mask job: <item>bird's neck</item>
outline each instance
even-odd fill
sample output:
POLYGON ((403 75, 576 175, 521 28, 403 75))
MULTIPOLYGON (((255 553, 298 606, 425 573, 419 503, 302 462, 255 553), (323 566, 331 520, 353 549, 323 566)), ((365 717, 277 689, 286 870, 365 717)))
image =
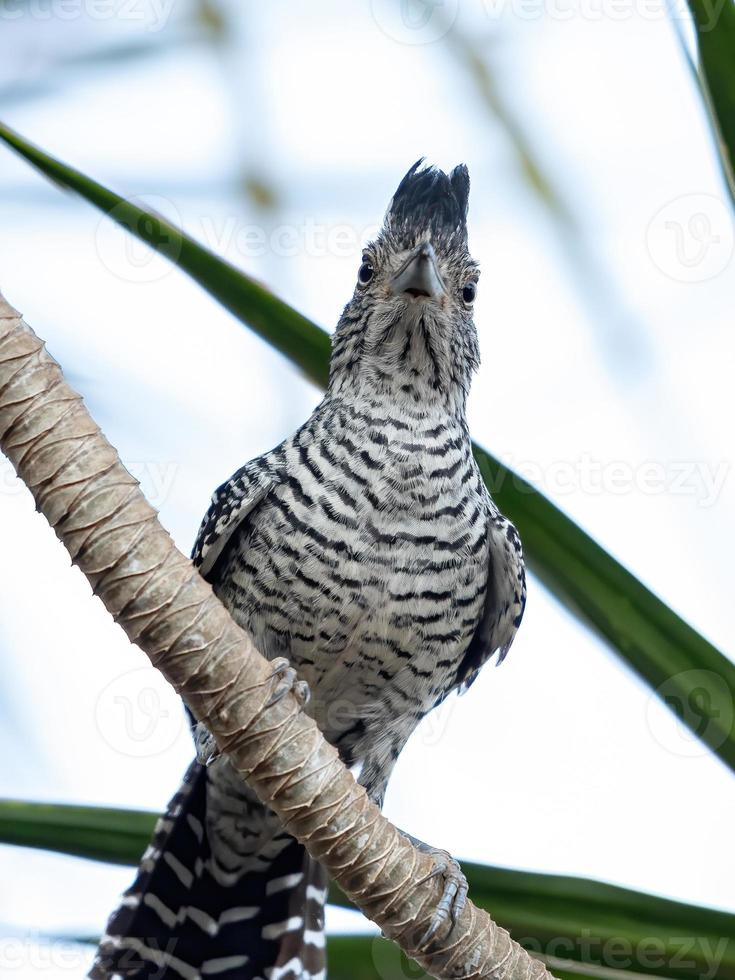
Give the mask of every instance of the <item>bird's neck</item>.
POLYGON ((419 322, 408 327, 404 324, 373 341, 367 340, 364 331, 340 331, 335 338, 330 369, 329 394, 353 402, 380 402, 392 408, 399 416, 421 414, 433 417, 450 416, 464 420, 468 386, 464 379, 457 376, 457 370, 449 352, 431 338, 419 322))
POLYGON ((329 394, 334 398, 357 407, 366 404, 373 406, 381 405, 392 416, 398 418, 452 418, 464 423, 466 416, 466 393, 460 386, 452 385, 445 388, 437 388, 430 379, 420 375, 397 371, 390 372, 370 363, 363 363, 350 373, 330 378, 329 394))

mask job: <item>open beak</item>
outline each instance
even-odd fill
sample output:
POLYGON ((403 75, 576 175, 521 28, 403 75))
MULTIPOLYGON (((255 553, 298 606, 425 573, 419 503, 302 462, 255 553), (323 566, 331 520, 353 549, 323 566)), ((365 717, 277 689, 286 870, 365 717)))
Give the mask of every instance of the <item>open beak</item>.
POLYGON ((391 281, 391 288, 395 294, 408 294, 415 298, 420 296, 437 299, 444 294, 445 289, 437 268, 435 251, 429 242, 420 245, 409 258, 403 267, 391 281))

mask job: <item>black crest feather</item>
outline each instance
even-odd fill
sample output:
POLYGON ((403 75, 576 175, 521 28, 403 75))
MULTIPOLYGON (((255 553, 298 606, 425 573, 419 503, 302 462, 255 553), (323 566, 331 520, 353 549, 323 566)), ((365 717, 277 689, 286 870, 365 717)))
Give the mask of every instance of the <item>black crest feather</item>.
POLYGON ((389 206, 387 218, 393 228, 409 228, 419 231, 429 228, 435 236, 446 237, 457 235, 464 240, 467 235, 466 223, 469 191, 469 172, 464 164, 455 167, 449 175, 434 166, 421 167, 424 162, 422 157, 409 170, 401 181, 389 206))

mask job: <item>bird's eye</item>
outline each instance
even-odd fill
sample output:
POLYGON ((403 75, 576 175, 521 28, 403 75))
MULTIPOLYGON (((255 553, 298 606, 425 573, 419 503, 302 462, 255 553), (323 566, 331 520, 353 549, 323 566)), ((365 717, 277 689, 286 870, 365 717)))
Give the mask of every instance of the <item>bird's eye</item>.
POLYGON ((368 258, 364 258, 358 272, 358 280, 360 284, 365 285, 369 283, 373 277, 375 269, 372 263, 368 258))
POLYGON ((462 290, 462 298, 465 304, 469 306, 473 304, 475 300, 477 291, 477 283, 473 281, 469 281, 464 286, 462 290))

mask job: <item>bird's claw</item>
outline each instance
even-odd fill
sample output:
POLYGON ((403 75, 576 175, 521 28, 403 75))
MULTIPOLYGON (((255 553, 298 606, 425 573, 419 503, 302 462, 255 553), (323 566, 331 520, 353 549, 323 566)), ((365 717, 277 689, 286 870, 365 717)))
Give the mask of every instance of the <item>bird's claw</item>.
POLYGON ((419 850, 431 856, 434 861, 434 868, 424 880, 441 875, 444 879, 444 891, 433 913, 430 925, 420 940, 418 948, 423 949, 439 936, 445 936, 450 932, 465 906, 468 893, 468 884, 459 864, 447 851, 429 845, 410 837, 419 850))
POLYGON ((286 658, 279 657, 271 661, 272 672, 269 679, 275 682, 272 692, 265 706, 270 707, 278 702, 289 693, 293 694, 302 709, 308 704, 310 697, 310 690, 306 681, 299 679, 296 671, 286 658))
POLYGON ((208 766, 217 759, 220 755, 219 749, 213 736, 206 726, 198 721, 193 730, 193 736, 197 762, 201 765, 208 766))
MULTIPOLYGON (((278 702, 291 691, 302 709, 310 700, 310 690, 307 682, 299 679, 295 670, 286 658, 277 658, 271 661, 272 672, 269 678, 274 684, 270 697, 266 703, 266 707, 270 707, 278 702)), ((220 757, 219 749, 213 736, 206 726, 200 722, 195 725, 193 732, 197 760, 201 765, 208 766, 220 757)))

